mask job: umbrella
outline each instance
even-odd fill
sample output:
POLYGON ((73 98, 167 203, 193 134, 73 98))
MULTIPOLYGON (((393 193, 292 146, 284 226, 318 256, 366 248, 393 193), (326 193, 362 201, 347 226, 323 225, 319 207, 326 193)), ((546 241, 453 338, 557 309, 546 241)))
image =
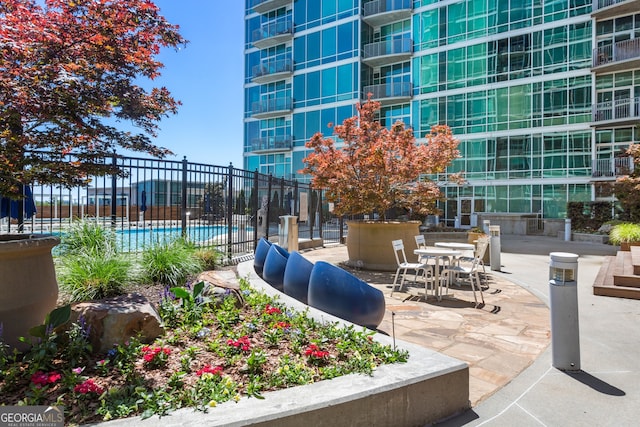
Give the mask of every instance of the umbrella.
POLYGON ((146 192, 144 189, 141 194, 141 203, 140 210, 141 212, 145 212, 147 209, 147 204, 146 206, 147 201, 147 197, 146 192))
MULTIPOLYGON (((20 201, 11 199, 7 197, 0 197, 0 219, 9 216, 17 220, 20 207, 20 201)), ((37 212, 31 188, 28 186, 24 186, 24 218, 30 218, 37 212)))

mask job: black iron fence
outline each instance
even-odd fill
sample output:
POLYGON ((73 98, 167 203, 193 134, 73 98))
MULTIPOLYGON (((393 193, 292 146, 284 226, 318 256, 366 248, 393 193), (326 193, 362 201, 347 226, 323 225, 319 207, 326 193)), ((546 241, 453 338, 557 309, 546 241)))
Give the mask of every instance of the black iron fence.
POLYGON ((115 155, 103 161, 110 162, 124 173, 120 176, 92 177, 89 186, 69 188, 33 184, 22 215, 15 215, 16 206, 0 206, 7 215, 0 220, 0 233, 42 233, 63 234, 73 222, 82 219, 94 220, 114 229, 120 250, 135 252, 157 241, 183 236, 202 247, 213 247, 225 254, 225 261, 230 263, 251 255, 259 238, 263 236, 276 240, 282 215, 295 215, 298 219, 299 239, 321 239, 325 242, 341 242, 346 232, 342 219, 334 216, 321 191, 312 189, 308 184, 226 166, 218 166, 182 161, 147 159, 115 155))

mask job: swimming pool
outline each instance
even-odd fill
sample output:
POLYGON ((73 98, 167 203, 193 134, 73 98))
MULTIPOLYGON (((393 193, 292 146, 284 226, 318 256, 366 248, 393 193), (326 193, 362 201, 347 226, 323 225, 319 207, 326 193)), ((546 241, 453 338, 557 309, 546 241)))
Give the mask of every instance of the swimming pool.
MULTIPOLYGON (((154 244, 169 241, 177 238, 182 235, 182 229, 179 227, 142 227, 119 230, 115 233, 118 246, 124 250, 135 251, 144 249, 144 247, 154 244)), ((224 225, 213 225, 211 226, 203 226, 187 227, 186 232, 186 236, 188 240, 197 244, 220 239, 221 243, 226 240, 228 232, 228 226, 224 225)), ((232 232, 237 232, 239 227, 233 227, 232 232)))

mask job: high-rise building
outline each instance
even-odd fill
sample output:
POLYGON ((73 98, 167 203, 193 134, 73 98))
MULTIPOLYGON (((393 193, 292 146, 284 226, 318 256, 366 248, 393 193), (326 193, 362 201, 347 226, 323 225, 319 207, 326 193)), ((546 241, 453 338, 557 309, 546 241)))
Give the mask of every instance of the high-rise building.
POLYGON ((636 124, 640 116, 640 0, 423 0, 246 0, 244 168, 280 176, 309 179, 297 173, 307 153, 303 145, 317 131, 330 134, 329 123, 338 123, 355 113, 355 103, 366 99, 369 93, 382 104, 379 120, 387 127, 399 118, 414 129, 418 144, 433 124, 448 124, 460 142, 461 157, 448 168, 447 173, 464 173, 464 184, 442 186, 448 200, 441 204, 446 222, 472 226, 477 212, 510 213, 538 213, 547 218, 564 218, 568 201, 612 200, 611 183, 633 166, 623 151, 640 137, 636 124))

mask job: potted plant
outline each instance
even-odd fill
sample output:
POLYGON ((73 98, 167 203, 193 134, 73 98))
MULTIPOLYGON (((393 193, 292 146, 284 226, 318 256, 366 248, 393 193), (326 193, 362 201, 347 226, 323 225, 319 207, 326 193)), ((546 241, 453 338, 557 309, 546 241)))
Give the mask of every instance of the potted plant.
MULTIPOLYGON (((0 3, 0 37, 3 47, 1 55, 0 82, 0 196, 16 200, 23 199, 25 186, 36 184, 57 184, 68 187, 87 184, 92 176, 124 174, 116 166, 103 160, 119 147, 160 157, 171 153, 167 150, 151 143, 161 118, 176 112, 179 102, 173 99, 166 88, 145 89, 139 85, 140 78, 156 78, 162 65, 155 58, 161 47, 177 47, 185 43, 176 26, 169 24, 154 4, 146 0, 131 0, 116 2, 67 2, 28 0, 6 0, 0 3), (114 122, 126 120, 142 131, 137 133, 115 127, 114 122)), ((4 341, 13 346, 19 336, 25 336, 35 317, 40 317, 39 324, 55 305, 57 292, 55 277, 47 279, 47 290, 41 291, 30 281, 32 271, 52 269, 51 249, 58 240, 47 235, 9 235, 2 236, 0 294, 0 325, 4 324, 4 341), (41 292, 47 293, 46 302, 23 319, 17 319, 10 313, 13 305, 32 307, 26 300, 40 297, 41 292), (15 266, 16 259, 29 259, 34 263, 15 266), (23 254, 43 251, 36 257, 23 254)))
POLYGON ((405 127, 404 122, 398 121, 389 128, 384 128, 375 118, 381 104, 368 98, 367 102, 356 106, 358 114, 334 127, 334 138, 325 138, 322 133, 316 133, 305 146, 313 151, 304 159, 305 167, 301 172, 312 176, 312 186, 324 190, 328 201, 334 203, 334 214, 371 215, 377 220, 369 221, 350 221, 347 242, 350 263, 369 269, 382 270, 393 270, 397 267, 391 244, 392 240, 402 239, 409 245, 414 245, 414 236, 419 233, 419 221, 392 221, 387 219, 387 214, 393 210, 421 214, 437 213, 436 201, 442 197, 436 182, 428 179, 428 175, 442 173, 450 162, 459 156, 458 140, 454 138, 449 127, 444 125, 434 126, 423 144, 416 144, 413 129, 405 127))
POLYGON ((640 246, 640 224, 636 223, 622 223, 613 226, 609 234, 609 241, 616 245, 620 245, 622 251, 629 251, 631 246, 640 246))

